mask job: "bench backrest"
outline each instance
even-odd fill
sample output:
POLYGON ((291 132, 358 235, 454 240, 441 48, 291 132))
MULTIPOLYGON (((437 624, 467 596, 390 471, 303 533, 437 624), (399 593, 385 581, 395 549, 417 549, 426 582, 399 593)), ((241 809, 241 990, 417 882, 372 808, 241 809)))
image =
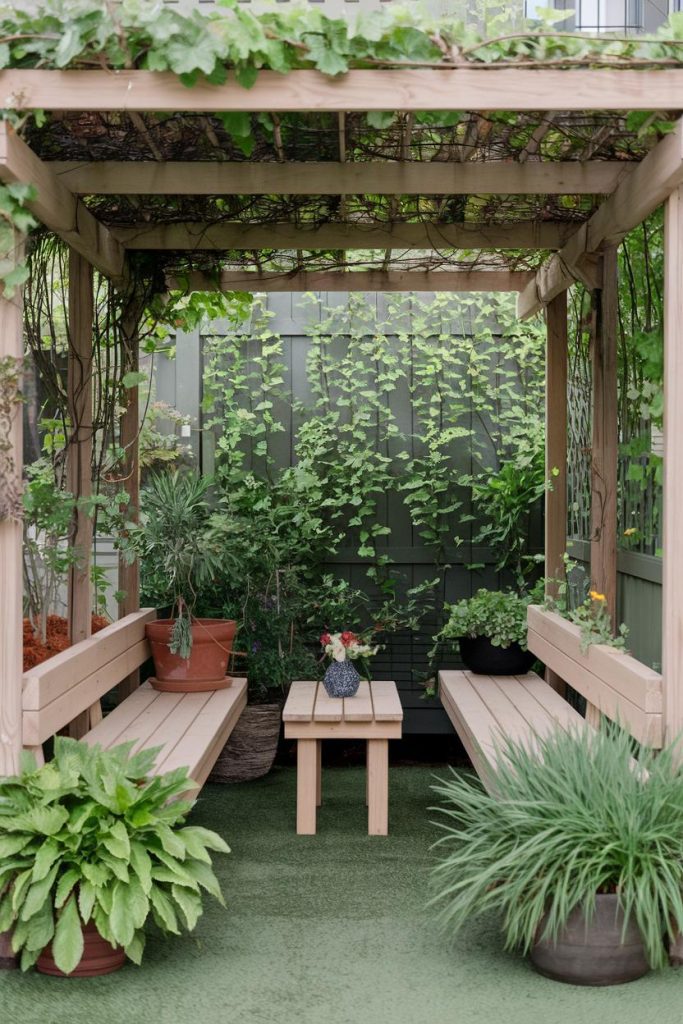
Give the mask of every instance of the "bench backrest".
POLYGON ((145 662, 150 655, 149 645, 145 637, 145 624, 157 618, 156 609, 144 609, 128 615, 24 673, 22 694, 23 714, 23 746, 36 747, 97 702, 100 698, 145 662))
POLYGON ((610 719, 617 721, 640 742, 659 749, 663 743, 663 691, 661 675, 629 655, 610 646, 597 644, 589 646, 585 653, 581 651, 580 628, 558 614, 533 605, 528 608, 528 645, 530 650, 552 670, 610 719))

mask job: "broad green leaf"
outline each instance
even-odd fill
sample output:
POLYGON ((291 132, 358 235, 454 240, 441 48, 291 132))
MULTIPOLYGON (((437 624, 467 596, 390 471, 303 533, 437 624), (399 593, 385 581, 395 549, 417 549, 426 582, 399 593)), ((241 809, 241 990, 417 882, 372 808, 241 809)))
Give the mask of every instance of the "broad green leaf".
POLYGON ((47 901, 52 901, 52 895, 51 891, 59 868, 56 864, 43 879, 39 881, 32 883, 23 902, 20 913, 20 919, 27 921, 42 908, 43 904, 47 901))
POLYGON ((203 911, 201 896, 181 886, 173 885, 171 887, 172 897, 181 910, 188 930, 192 931, 203 911))
POLYGON ((25 948, 39 952, 43 950, 53 938, 55 928, 54 915, 52 905, 47 901, 38 913, 37 913, 30 919, 28 927, 25 948))
POLYGON ((162 930, 170 932, 173 934, 180 934, 176 915, 169 897, 165 894, 159 886, 154 885, 150 893, 150 897, 156 922, 162 930))
POLYGON ((124 946, 133 939, 135 928, 130 910, 129 897, 131 888, 126 884, 118 881, 113 885, 112 896, 112 907, 109 920, 112 933, 117 943, 124 946))
POLYGON ((120 819, 114 823, 109 832, 104 834, 101 840, 103 844, 113 857, 123 860, 128 860, 130 856, 130 845, 128 833, 124 824, 120 819))
POLYGON ((138 929, 130 942, 125 947, 126 956, 135 964, 140 965, 142 960, 145 944, 145 934, 142 929, 138 929))
POLYGON ((82 958, 84 946, 83 932, 75 897, 72 896, 61 911, 57 920, 52 947, 53 956, 58 967, 66 974, 71 974, 82 958))
POLYGON ((91 917, 96 897, 97 891, 94 885, 86 880, 80 882, 78 893, 78 902, 80 915, 83 923, 87 924, 91 917))
POLYGON ((55 861, 60 855, 60 848, 56 842, 52 841, 47 841, 41 846, 36 855, 32 876, 34 882, 41 880, 47 875, 55 861))

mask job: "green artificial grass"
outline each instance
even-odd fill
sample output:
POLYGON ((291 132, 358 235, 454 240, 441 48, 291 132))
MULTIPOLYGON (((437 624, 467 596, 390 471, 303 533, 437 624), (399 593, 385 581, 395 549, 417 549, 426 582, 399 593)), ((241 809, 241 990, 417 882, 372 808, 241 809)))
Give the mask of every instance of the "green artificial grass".
POLYGON ((439 937, 425 908, 431 843, 436 833, 430 822, 432 768, 392 767, 390 837, 367 837, 363 769, 344 767, 324 770, 324 804, 319 813, 319 834, 314 837, 297 837, 294 830, 295 772, 289 768, 276 768, 267 778, 247 785, 205 787, 193 821, 218 830, 232 846, 232 856, 215 859, 228 903, 227 911, 211 900, 194 934, 180 938, 151 937, 142 967, 129 965, 117 974, 90 980, 52 979, 34 973, 0 972, 0 1021, 4 1024, 337 1024, 637 1024, 656 1018, 680 1021, 683 974, 668 970, 623 987, 595 990, 564 986, 537 976, 522 957, 504 953, 496 919, 475 922, 450 946, 439 937))

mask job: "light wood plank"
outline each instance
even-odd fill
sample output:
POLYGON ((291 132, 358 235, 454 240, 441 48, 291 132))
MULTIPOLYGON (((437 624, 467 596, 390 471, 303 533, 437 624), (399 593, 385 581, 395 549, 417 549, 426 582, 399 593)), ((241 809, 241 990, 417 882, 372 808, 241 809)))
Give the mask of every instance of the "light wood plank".
POLYGON ((142 749, 151 747, 155 745, 152 741, 155 734, 170 716, 178 715, 183 700, 186 695, 182 693, 172 693, 162 692, 157 694, 156 699, 147 706, 137 716, 119 735, 117 743, 133 741, 132 751, 136 752, 142 749))
POLYGON ((516 706, 516 696, 517 688, 515 677, 495 677, 465 672, 465 676, 476 693, 496 720, 497 726, 493 739, 495 743, 500 744, 508 739, 528 746, 533 737, 531 724, 516 706))
POLYGON ((316 755, 316 806, 319 807, 322 805, 322 741, 317 742, 316 755))
MULTIPOLYGON (((535 687, 528 688, 520 684, 519 679, 522 677, 515 677, 508 682, 512 682, 514 687, 514 694, 512 698, 517 709, 527 722, 529 730, 536 736, 540 738, 545 738, 552 734, 558 727, 558 721, 545 704, 539 699, 535 687)), ((501 682, 500 685, 502 689, 506 684, 501 682)))
POLYGON ((322 739, 360 739, 377 738, 400 739, 402 735, 402 721, 394 721, 378 722, 373 720, 372 722, 319 722, 285 722, 284 736, 288 739, 292 739, 318 737, 322 739))
POLYGON ((590 646, 584 655, 581 651, 580 628, 560 615, 532 605, 527 612, 530 628, 583 666, 612 689, 648 712, 659 713, 662 709, 662 694, 663 678, 659 673, 627 654, 605 645, 595 644, 590 646))
POLYGON ((357 694, 352 698, 348 698, 344 700, 344 721, 349 723, 356 722, 371 722, 373 719, 373 708, 370 689, 370 686, 367 680, 363 679, 360 682, 357 694))
POLYGON ((36 198, 27 203, 33 214, 48 228, 56 233, 93 266, 119 286, 127 284, 127 269, 124 249, 105 226, 93 216, 82 201, 76 198, 53 171, 19 138, 8 120, 0 124, 0 181, 6 184, 31 182, 36 188, 36 198))
POLYGON ((293 681, 283 711, 283 722, 308 722, 312 720, 316 694, 318 684, 314 681, 293 681))
POLYGON ((392 161, 301 162, 287 161, 283 163, 207 161, 168 162, 119 160, 92 162, 47 162, 48 166, 73 193, 89 195, 307 195, 383 195, 532 194, 589 195, 609 194, 633 170, 633 166, 621 161, 551 162, 532 161, 522 164, 502 160, 468 164, 437 161, 392 161))
POLYGON ((191 272, 181 277, 168 277, 169 288, 202 291, 220 291, 243 290, 268 293, 273 292, 311 291, 346 292, 354 291, 371 292, 433 291, 438 292, 520 292, 535 277, 531 272, 495 271, 350 271, 330 270, 332 271, 281 273, 258 273, 251 271, 222 271, 217 277, 200 272, 191 272))
POLYGON ((449 223, 399 223, 392 225, 356 223, 333 223, 308 226, 289 223, 250 224, 221 221, 215 224, 200 222, 173 222, 165 224, 138 224, 111 228, 115 236, 127 250, 163 250, 220 251, 277 248, 353 250, 358 249, 519 249, 537 250, 560 249, 576 228, 571 223, 540 221, 507 224, 449 223))
POLYGON ((235 678, 231 687, 211 693, 208 700, 189 728, 169 753, 157 760, 156 773, 161 773, 188 766, 190 776, 199 786, 203 784, 247 703, 247 684, 245 678, 235 678))
MULTIPOLYGON (((22 741, 22 629, 23 610, 22 524, 18 517, 0 519, 0 777, 19 772, 22 741)), ((10 298, 0 294, 0 360, 17 360, 20 371, 23 354, 22 331, 22 298, 20 289, 10 298)), ((18 400, 8 429, 8 439, 10 446, 11 470, 18 495, 20 493, 23 457, 22 404, 18 400)), ((1 254, 11 260, 19 261, 23 254, 23 243, 16 235, 14 252, 1 254)))
POLYGON ((315 739, 299 739, 297 746, 297 835, 316 835, 317 781, 317 748, 320 741, 315 739))
POLYGON ((368 813, 368 834, 376 836, 386 836, 388 832, 389 769, 388 764, 388 739, 372 739, 367 742, 367 791, 368 813))
POLYGON ((683 732, 683 533, 681 529, 681 511, 683 505, 683 347, 681 340, 683 323, 683 186, 673 191, 665 206, 664 254, 664 447, 663 604, 662 649, 664 714, 665 738, 669 743, 679 739, 683 732))
POLYGON ((124 651, 145 639, 145 624, 156 619, 156 610, 147 608, 109 625, 88 639, 56 655, 47 661, 27 671, 23 677, 23 704, 25 709, 37 710, 68 691, 95 672, 102 668, 124 651))
POLYGON ((556 725, 567 731, 573 729, 584 729, 585 721, 578 712, 542 679, 532 672, 522 676, 516 677, 520 686, 536 700, 547 712, 552 718, 556 725))
POLYGON ((441 671, 439 675, 439 694, 443 705, 464 745, 471 760, 488 790, 491 785, 491 767, 496 765, 498 755, 493 739, 499 724, 461 671, 441 671))
POLYGON ((96 726, 83 737, 83 741, 92 746, 98 744, 104 748, 111 748, 121 742, 120 738, 131 725, 146 710, 154 703, 160 694, 150 686, 145 684, 119 705, 96 726))
POLYGON ((322 683, 318 683, 313 716, 314 722, 341 722, 343 718, 344 704, 344 700, 340 698, 333 698, 328 695, 322 683))
POLYGON ((426 110, 538 111, 540 101, 545 109, 575 111, 673 110, 683 108, 683 71, 676 69, 630 69, 581 68, 573 70, 462 66, 440 69, 355 69, 334 78, 309 69, 295 70, 283 75, 273 71, 261 71, 253 87, 244 90, 229 72, 226 84, 213 85, 201 80, 188 90, 173 72, 143 71, 10 69, 2 72, 0 82, 6 106, 19 110, 204 112, 237 111, 390 111, 418 112, 426 110))
MULTIPOLYGON (((518 316, 523 319, 535 314, 548 302, 582 276, 586 268, 581 266, 585 255, 595 253, 603 247, 618 244, 628 232, 645 220, 683 181, 683 124, 678 120, 675 130, 663 138, 634 170, 601 205, 596 212, 576 233, 562 250, 550 258, 538 271, 535 278, 518 297, 518 316)), ((600 286, 597 280, 592 287, 600 286)))
POLYGON ((99 708, 99 699, 115 687, 119 680, 146 660, 149 655, 149 647, 146 640, 132 646, 65 692, 61 693, 55 700, 37 710, 23 710, 23 730, 24 742, 29 744, 43 742, 71 721, 76 714, 85 713, 92 728, 96 723, 96 712, 91 711, 96 704, 99 708))
POLYGON ((162 747, 157 759, 157 769, 160 770, 164 760, 171 755, 174 749, 186 734, 191 734, 197 719, 206 706, 212 696, 211 692, 200 692, 180 694, 181 699, 174 704, 170 714, 156 725, 153 732, 148 735, 144 743, 144 747, 162 747))
POLYGON ((370 684, 375 721, 379 723, 396 721, 401 722, 403 718, 403 710, 396 686, 393 681, 381 681, 373 680, 370 684))

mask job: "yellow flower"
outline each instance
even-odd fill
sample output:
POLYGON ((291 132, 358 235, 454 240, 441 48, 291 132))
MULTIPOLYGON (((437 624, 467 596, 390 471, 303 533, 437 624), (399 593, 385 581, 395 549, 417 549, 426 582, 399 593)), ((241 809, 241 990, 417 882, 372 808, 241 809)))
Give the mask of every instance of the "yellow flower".
POLYGON ((637 528, 633 527, 625 530, 624 531, 623 536, 628 537, 632 536, 637 532, 637 528))
POLYGON ((606 596, 594 590, 589 591, 589 595, 593 601, 604 602, 606 601, 606 596))

